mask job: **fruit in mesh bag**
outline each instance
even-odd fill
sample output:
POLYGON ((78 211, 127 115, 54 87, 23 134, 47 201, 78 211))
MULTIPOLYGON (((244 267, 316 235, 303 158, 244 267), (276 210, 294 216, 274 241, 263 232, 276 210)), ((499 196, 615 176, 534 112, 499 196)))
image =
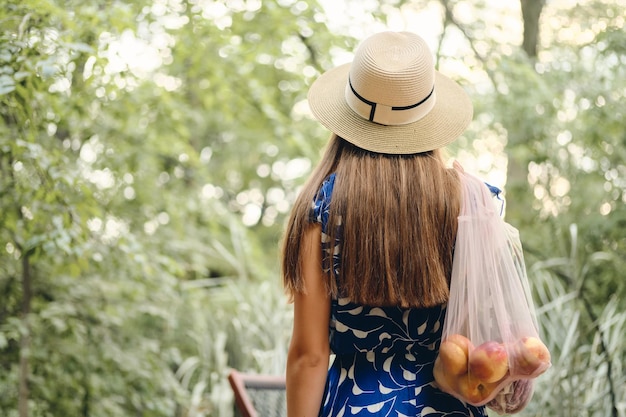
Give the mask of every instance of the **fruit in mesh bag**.
POLYGON ((457 393, 457 385, 458 377, 448 372, 444 371, 441 359, 439 356, 434 363, 433 374, 435 379, 440 389, 448 393, 453 394, 457 393))
POLYGON ((459 377, 457 387, 457 391, 464 400, 471 404, 476 405, 483 404, 494 392, 498 385, 497 383, 490 383, 483 381, 476 377, 470 374, 459 377))
POLYGON ((514 350, 514 358, 513 363, 511 366, 515 373, 519 375, 535 375, 542 367, 544 371, 551 360, 551 356, 549 351, 540 339, 530 336, 532 337, 525 337, 516 343, 514 350))
POLYGON ((469 359, 469 371, 471 375, 487 383, 493 383, 501 380, 507 373, 509 369, 508 362, 508 355, 504 345, 494 341, 488 341, 478 346, 470 352, 469 359))
POLYGON ((472 345, 469 339, 459 334, 453 334, 441 342, 439 353, 439 357, 444 371, 452 375, 461 375, 468 372, 468 358, 472 345))
POLYGON ((498 384, 483 382, 467 373, 463 375, 453 375, 446 372, 439 357, 435 362, 433 372, 436 381, 440 389, 462 400, 475 405, 484 404, 487 399, 492 395, 495 388, 497 388, 498 384))

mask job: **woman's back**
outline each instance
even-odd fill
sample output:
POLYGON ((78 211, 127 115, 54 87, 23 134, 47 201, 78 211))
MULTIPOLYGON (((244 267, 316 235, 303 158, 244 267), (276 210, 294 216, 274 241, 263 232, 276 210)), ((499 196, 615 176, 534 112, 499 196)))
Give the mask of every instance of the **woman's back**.
POLYGON ((444 310, 440 307, 421 309, 404 309, 397 307, 372 307, 355 304, 341 299, 332 302, 330 345, 335 355, 328 374, 320 416, 427 416, 485 416, 484 407, 467 406, 439 390, 434 382, 433 365, 439 348, 444 310))
MULTIPOLYGON (((444 304, 428 308, 403 308, 396 306, 370 306, 352 302, 347 298, 332 299, 329 329, 329 339, 331 351, 335 356, 327 377, 321 416, 355 415, 359 416, 386 415, 402 416, 433 415, 484 416, 484 408, 467 406, 439 390, 434 383, 433 364, 438 351, 443 326, 444 304)), ((335 245, 330 245, 328 234, 329 206, 331 202, 335 176, 331 175, 323 184, 313 206, 312 221, 321 223, 324 258, 333 258, 333 268, 340 270, 340 257, 335 245)))

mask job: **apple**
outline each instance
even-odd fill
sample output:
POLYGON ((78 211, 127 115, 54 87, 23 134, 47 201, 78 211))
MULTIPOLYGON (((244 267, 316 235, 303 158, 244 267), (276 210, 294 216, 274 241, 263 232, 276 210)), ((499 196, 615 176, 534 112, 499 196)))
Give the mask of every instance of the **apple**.
POLYGON ((466 347, 465 349, 458 344, 448 339, 441 343, 439 351, 439 357, 443 367, 446 372, 453 375, 461 375, 468 372, 468 351, 466 347))
POLYGON ((498 384, 494 383, 488 383, 481 380, 470 374, 461 377, 458 382, 458 393, 465 401, 473 405, 482 405, 493 393, 498 384))
POLYGON ((508 373, 508 354, 503 344, 493 341, 488 341, 475 348, 469 355, 469 371, 471 375, 485 382, 490 383, 496 382, 502 379, 508 373))
POLYGON ((522 338, 516 345, 514 350, 515 354, 513 368, 516 374, 523 375, 533 375, 544 365, 548 365, 551 360, 550 352, 540 339, 531 336, 522 338))

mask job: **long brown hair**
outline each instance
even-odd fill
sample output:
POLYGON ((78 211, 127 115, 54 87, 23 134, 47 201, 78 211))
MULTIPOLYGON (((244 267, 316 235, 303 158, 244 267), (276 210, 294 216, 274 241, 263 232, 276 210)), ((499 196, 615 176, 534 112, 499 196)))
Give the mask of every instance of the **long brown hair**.
MULTIPOLYGON (((304 291, 300 255, 302 234, 311 226, 310 215, 313 201, 324 179, 334 172, 336 176, 330 206, 329 225, 341 225, 340 253, 341 258, 339 277, 334 276, 333 267, 327 277, 328 292, 334 296, 346 297, 355 302, 370 305, 397 305, 403 307, 431 307, 447 301, 461 195, 459 177, 453 169, 446 168, 440 150, 408 155, 392 155, 373 153, 354 146, 334 134, 323 156, 296 200, 284 235, 282 265, 284 285, 288 294, 304 291)), ((330 243, 336 240, 337 227, 328 227, 330 243)))

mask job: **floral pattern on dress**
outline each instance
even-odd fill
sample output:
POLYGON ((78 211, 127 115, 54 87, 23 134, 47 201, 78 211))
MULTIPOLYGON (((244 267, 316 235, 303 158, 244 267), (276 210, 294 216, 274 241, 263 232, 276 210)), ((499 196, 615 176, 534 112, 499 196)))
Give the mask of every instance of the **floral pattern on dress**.
MULTIPOLYGON (((411 308, 367 306, 354 303, 345 298, 332 299, 329 332, 329 344, 334 357, 328 373, 323 400, 319 415, 325 417, 371 416, 486 417, 485 407, 475 407, 464 403, 437 388, 433 375, 433 365, 438 352, 445 313, 445 305, 421 309, 411 308)), ((332 266, 337 272, 340 266, 339 245, 330 243, 327 235, 329 206, 335 179, 334 173, 322 185, 312 206, 311 220, 322 225, 322 245, 326 272, 332 266)))

